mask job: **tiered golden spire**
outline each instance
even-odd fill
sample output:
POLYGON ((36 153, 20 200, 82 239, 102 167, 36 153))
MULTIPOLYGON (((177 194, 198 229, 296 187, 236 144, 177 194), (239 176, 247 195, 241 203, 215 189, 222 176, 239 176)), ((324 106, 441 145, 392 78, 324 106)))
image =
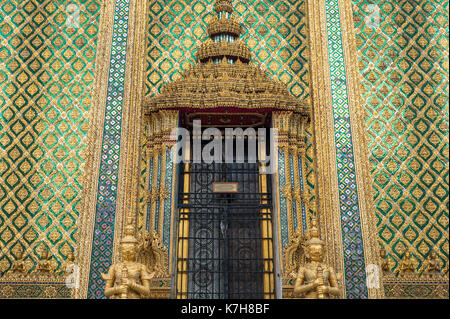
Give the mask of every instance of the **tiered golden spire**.
POLYGON ((208 28, 209 38, 197 48, 197 63, 190 69, 182 73, 182 77, 170 83, 165 84, 160 95, 146 98, 147 114, 163 109, 189 110, 200 109, 221 108, 225 110, 231 108, 258 110, 291 110, 307 118, 311 117, 309 104, 294 98, 289 92, 284 84, 276 80, 271 79, 259 66, 251 62, 251 51, 240 38, 243 32, 241 25, 233 16, 232 0, 216 0, 215 7, 216 16, 212 19, 208 28))
POLYGON ((242 25, 234 18, 233 13, 232 1, 228 0, 217 0, 215 6, 216 16, 213 17, 208 27, 208 33, 210 38, 199 47, 197 53, 197 58, 199 62, 206 63, 211 60, 214 61, 221 60, 225 57, 230 63, 234 63, 238 59, 244 63, 248 63, 251 59, 251 51, 239 38, 242 33, 242 25))
POLYGON ((213 20, 210 24, 209 29, 209 34, 211 37, 217 34, 224 33, 228 33, 233 35, 236 37, 240 37, 242 29, 240 23, 235 20, 233 16, 234 11, 232 5, 232 0, 217 0, 214 8, 217 14, 213 20), (225 22, 221 25, 225 28, 223 29, 214 29, 213 25, 214 25, 217 20, 225 22))

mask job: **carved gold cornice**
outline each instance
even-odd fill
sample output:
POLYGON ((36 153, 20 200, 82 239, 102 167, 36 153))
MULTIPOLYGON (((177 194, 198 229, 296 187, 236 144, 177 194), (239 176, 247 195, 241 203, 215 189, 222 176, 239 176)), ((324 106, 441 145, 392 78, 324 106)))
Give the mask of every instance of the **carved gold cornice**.
POLYGON ((6 274, 0 278, 0 283, 9 282, 13 282, 18 283, 16 282, 31 283, 64 283, 66 279, 66 276, 53 272, 37 272, 25 273, 15 272, 11 271, 6 274))
MULTIPOLYGON (((0 299, 8 298, 24 298, 24 292, 29 291, 40 291, 39 298, 67 298, 74 294, 74 290, 79 290, 76 288, 69 288, 68 283, 73 283, 72 279, 75 279, 72 274, 66 275, 59 275, 55 273, 33 273, 29 274, 13 272, 9 272, 0 278, 0 299)), ((32 294, 25 297, 29 298, 33 298, 32 294)))
POLYGON ((172 130, 176 128, 178 124, 178 120, 179 112, 175 110, 162 110, 155 112, 147 113, 146 124, 148 128, 147 141, 147 149, 149 156, 161 154, 166 150, 166 147, 169 147, 176 143, 176 137, 171 136, 172 130))
POLYGON ((416 273, 412 274, 408 274, 403 276, 398 276, 391 274, 382 276, 380 286, 384 291, 384 298, 389 299, 409 299, 413 298, 420 299, 426 298, 427 299, 447 299, 449 296, 448 286, 449 282, 448 276, 441 274, 436 274, 429 277, 421 276, 416 273))
POLYGON ((215 64, 211 62, 204 64, 197 64, 191 69, 183 73, 182 78, 165 85, 161 94, 155 97, 146 99, 146 107, 151 111, 162 109, 194 109, 223 107, 253 109, 290 110, 298 112, 303 116, 310 118, 310 105, 305 101, 300 101, 291 96, 285 86, 280 82, 272 80, 261 70, 254 65, 241 63, 239 60, 233 64, 226 62, 215 64))
POLYGON ((278 144, 281 148, 286 150, 290 153, 297 156, 303 156, 305 153, 305 133, 310 121, 309 113, 303 113, 300 109, 300 112, 282 111, 276 111, 272 112, 272 126, 278 130, 278 144))

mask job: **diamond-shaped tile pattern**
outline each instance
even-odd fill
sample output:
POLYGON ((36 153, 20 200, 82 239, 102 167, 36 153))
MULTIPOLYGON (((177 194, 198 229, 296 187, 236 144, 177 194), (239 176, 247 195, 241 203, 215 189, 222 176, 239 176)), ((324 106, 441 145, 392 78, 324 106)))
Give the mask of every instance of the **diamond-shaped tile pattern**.
POLYGON ((353 0, 356 40, 359 56, 359 66, 363 81, 363 94, 367 116, 366 125, 374 181, 373 185, 380 244, 386 248, 395 270, 406 249, 410 249, 418 264, 418 271, 423 271, 423 262, 432 248, 436 251, 444 269, 448 272, 448 216, 449 210, 448 193, 449 189, 448 166, 448 1, 437 0, 433 1, 425 0, 404 1, 385 0, 363 1, 353 0))
POLYGON ((43 244, 49 247, 58 268, 66 258, 69 251, 74 250, 76 246, 74 235, 77 229, 75 223, 79 213, 79 206, 86 140, 88 114, 91 104, 91 93, 99 17, 100 1, 91 0, 58 1, 54 0, 5 0, 0 3, 0 141, 2 148, 0 159, 0 272, 5 272, 10 268, 14 252, 23 246, 25 258, 35 267, 37 259, 36 246, 43 244))
POLYGON ((341 15, 338 0, 326 0, 325 4, 328 49, 332 98, 332 104, 334 119, 334 131, 336 151, 337 173, 343 249, 346 297, 351 299, 356 298, 368 298, 368 291, 366 283, 366 269, 364 253, 363 235, 361 229, 361 223, 356 175, 355 160, 353 150, 353 139, 351 127, 346 68, 344 59, 343 38, 341 27, 341 15))

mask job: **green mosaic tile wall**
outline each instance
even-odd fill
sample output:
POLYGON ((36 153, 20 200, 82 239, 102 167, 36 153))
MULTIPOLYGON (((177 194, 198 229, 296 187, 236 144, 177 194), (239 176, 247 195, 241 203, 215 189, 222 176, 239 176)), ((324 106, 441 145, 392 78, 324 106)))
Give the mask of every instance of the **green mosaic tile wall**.
POLYGON ((448 127, 448 1, 438 0, 414 0, 404 1, 382 0, 363 1, 353 0, 356 36, 359 58, 359 67, 363 81, 363 94, 367 116, 366 123, 373 179, 373 187, 380 246, 386 247, 394 272, 406 249, 411 249, 419 272, 423 270, 423 262, 431 248, 437 252, 444 268, 448 273, 448 255, 449 251, 448 232, 449 218, 448 127))
POLYGON ((76 223, 78 215, 88 126, 89 112, 91 105, 100 5, 99 0, 28 0, 5 0, 0 3, 0 89, 0 142, 2 151, 0 159, 0 272, 8 271, 18 249, 23 249, 30 271, 34 270, 41 246, 48 246, 59 272, 61 264, 76 246, 76 223))

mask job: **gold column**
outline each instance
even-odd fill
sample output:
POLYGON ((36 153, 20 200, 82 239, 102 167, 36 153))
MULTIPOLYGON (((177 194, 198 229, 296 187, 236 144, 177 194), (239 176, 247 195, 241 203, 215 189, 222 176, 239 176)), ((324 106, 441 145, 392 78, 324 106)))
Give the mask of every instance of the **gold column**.
POLYGON ((294 114, 291 119, 290 140, 290 146, 289 150, 293 157, 293 167, 290 167, 294 177, 294 185, 292 185, 292 200, 296 200, 297 214, 297 227, 301 227, 303 226, 301 205, 304 204, 306 213, 308 212, 308 204, 306 200, 306 185, 307 185, 305 177, 305 157, 304 159, 305 151, 305 129, 309 120, 299 114, 294 114), (299 156, 301 160, 301 166, 303 174, 302 179, 299 174, 299 156), (302 193, 300 186, 301 183, 303 183, 304 188, 302 193))
MULTIPOLYGON (((270 294, 274 289, 274 274, 273 245, 273 224, 270 215, 273 215, 271 210, 265 208, 261 210, 262 218, 261 226, 262 230, 262 249, 264 261, 264 299, 272 299, 276 296, 270 294), (273 263, 270 262, 272 259, 273 263)), ((260 174, 260 193, 264 194, 268 194, 267 179, 267 174, 260 174)), ((265 205, 269 203, 266 197, 261 200, 261 204, 265 205)))
MULTIPOLYGON (((362 80, 361 75, 358 69, 356 38, 354 22, 351 2, 339 0, 339 5, 341 12, 341 23, 343 44, 348 90, 348 96, 350 113, 355 115, 350 117, 351 123, 356 174, 357 178, 358 196, 359 205, 364 247, 364 253, 366 266, 372 264, 380 265, 381 261, 378 252, 378 230, 376 224, 375 211, 375 207, 373 199, 372 186, 373 181, 370 174, 368 145, 366 140, 365 121, 361 86, 362 80)), ((384 298, 384 290, 382 286, 379 288, 368 288, 369 298, 384 298)))
MULTIPOLYGON (((300 151, 301 150, 296 147, 292 150, 293 158, 293 167, 290 169, 293 169, 294 178, 293 193, 293 198, 296 202, 296 208, 297 206, 296 214, 295 218, 297 219, 297 228, 302 226, 303 225, 301 212, 302 212, 302 206, 301 208, 302 202, 301 198, 300 177, 298 173, 299 169, 298 164, 298 155, 300 151)), ((295 232, 295 228, 293 231, 295 232)), ((305 185, 304 181, 303 184, 305 185)))
MULTIPOLYGON (((305 148, 302 148, 298 150, 297 156, 300 157, 301 161, 301 166, 303 174, 303 185, 304 185, 302 194, 301 192, 300 195, 300 202, 304 204, 305 208, 305 223, 309 223, 308 222, 312 216, 310 215, 314 215, 315 207, 310 207, 313 206, 310 202, 312 194, 309 193, 309 190, 307 190, 306 167, 306 163, 305 155, 306 151, 305 148), (312 213, 310 212, 310 208, 314 212, 312 213)), ((298 162, 298 157, 297 159, 297 164, 298 162)))
MULTIPOLYGON (((147 190, 147 205, 151 205, 149 211, 147 207, 146 214, 151 214, 144 219, 150 219, 149 228, 154 230, 157 225, 159 237, 163 238, 164 217, 164 208, 165 202, 170 195, 171 200, 170 207, 170 217, 171 223, 170 232, 172 235, 173 229, 174 215, 176 214, 175 199, 177 192, 175 179, 177 178, 176 173, 176 158, 172 159, 171 156, 167 157, 167 152, 178 141, 171 136, 172 130, 177 129, 179 111, 172 111, 163 110, 149 113, 149 130, 153 134, 149 134, 147 143, 149 150, 149 155, 148 162, 153 157, 153 162, 152 171, 147 173, 152 176, 152 188, 147 190), (172 188, 166 187, 166 171, 168 162, 173 160, 172 171, 172 188), (156 208, 160 209, 157 221, 156 219, 156 208), (158 187, 157 175, 160 174, 159 186, 158 187)), ((170 268, 171 260, 169 257, 169 270, 170 268)), ((170 256, 173 255, 170 251, 170 256)))
MULTIPOLYGON (((144 91, 145 71, 144 69, 146 37, 147 9, 146 1, 141 2, 130 2, 130 13, 127 56, 127 69, 124 87, 124 100, 123 115, 121 133, 119 179, 117 194, 117 201, 116 224, 115 241, 122 233, 122 228, 124 223, 128 218, 132 219, 135 227, 138 213, 139 175, 141 139, 143 134, 142 130, 144 118, 142 105, 144 100, 144 91)), ((113 259, 117 258, 118 253, 115 248, 113 259)))
POLYGON ((290 159, 291 149, 288 147, 283 148, 285 156, 284 160, 285 170, 285 184, 281 190, 282 191, 281 195, 286 199, 287 209, 287 217, 288 233, 288 237, 291 238, 294 232, 293 225, 293 207, 294 193, 292 192, 292 188, 290 175, 293 168, 290 164, 290 159))
POLYGON ((318 218, 322 232, 322 238, 326 243, 328 249, 325 258, 325 262, 330 264, 338 271, 343 270, 342 239, 339 228, 332 225, 340 225, 339 213, 339 204, 336 166, 333 157, 336 152, 334 145, 334 139, 333 114, 330 106, 332 105, 328 56, 327 38, 326 27, 325 0, 307 0, 307 16, 310 33, 309 37, 311 90, 313 107, 312 118, 312 124, 314 132, 314 139, 313 143, 315 151, 316 167, 320 168, 316 175, 316 200, 318 214, 318 218), (329 190, 336 190, 334 193, 329 190))
MULTIPOLYGON (((316 207, 322 235, 328 249, 324 260, 340 273, 344 270, 344 264, 340 206, 337 169, 332 96, 331 86, 330 61, 328 48, 327 21, 325 5, 325 0, 307 0, 307 16, 310 33, 310 59, 311 93, 313 97, 313 110, 312 117, 316 167, 316 207)), ((360 81, 357 68, 355 38, 351 9, 351 2, 340 0, 339 3, 345 64, 351 126, 358 193, 358 198, 364 246, 365 265, 379 264, 375 251, 377 246, 375 236, 377 232, 374 217, 371 189, 371 183, 368 166, 367 149, 364 137, 365 132, 362 123, 361 96, 358 82, 360 81)), ((383 294, 382 289, 369 289, 369 298, 380 298, 383 294)))
MULTIPOLYGON (((170 153, 172 147, 177 143, 177 137, 171 135, 172 131, 179 127, 179 111, 175 110, 162 110, 160 112, 163 118, 163 138, 162 143, 164 151, 164 164, 168 161, 172 161, 172 180, 171 182, 172 188, 168 189, 164 183, 164 193, 159 195, 163 198, 171 194, 170 210, 171 214, 170 219, 170 238, 169 247, 173 247, 177 243, 172 242, 174 236, 172 236, 176 229, 175 225, 177 213, 178 215, 175 199, 178 192, 177 184, 176 180, 178 179, 177 170, 177 157, 171 157, 167 158, 166 151, 168 149, 170 153)), ((169 274, 172 274, 173 254, 174 250, 170 248, 168 263, 169 274)), ((161 218, 160 228, 163 229, 164 225, 164 222, 161 218)), ((176 156, 174 153, 170 156, 176 156)))
POLYGON ((150 126, 152 134, 149 137, 148 145, 151 149, 150 154, 153 158, 152 172, 148 172, 152 175, 152 183, 151 192, 149 189, 150 201, 150 212, 148 209, 146 214, 150 213, 149 225, 149 229, 153 230, 157 221, 155 221, 156 202, 159 197, 159 189, 157 185, 157 180, 159 160, 159 156, 161 153, 161 141, 160 122, 161 120, 158 113, 151 113, 150 116, 150 126))
MULTIPOLYGON (((188 218, 189 214, 189 210, 186 208, 180 209, 180 219, 178 224, 177 263, 176 267, 177 285, 177 292, 176 299, 187 299, 187 292, 188 276, 187 272, 188 268, 188 248, 189 242, 188 238, 189 232, 189 222, 188 218)), ((183 186, 183 192, 188 193, 190 189, 190 174, 184 174, 183 186)), ((184 168, 185 173, 189 172, 189 165, 188 161, 189 157, 188 153, 188 158, 186 162, 182 164, 184 168)), ((189 204, 189 199, 186 195, 186 197, 182 199, 184 204, 189 204)))
POLYGON ((163 233, 163 229, 164 207, 164 202, 166 198, 168 189, 167 191, 165 188, 165 184, 166 166, 166 157, 165 146, 161 144, 160 150, 161 160, 160 183, 158 195, 159 201, 159 213, 158 220, 156 220, 156 215, 155 218, 155 226, 157 223, 158 227, 158 232, 162 239, 163 233))

